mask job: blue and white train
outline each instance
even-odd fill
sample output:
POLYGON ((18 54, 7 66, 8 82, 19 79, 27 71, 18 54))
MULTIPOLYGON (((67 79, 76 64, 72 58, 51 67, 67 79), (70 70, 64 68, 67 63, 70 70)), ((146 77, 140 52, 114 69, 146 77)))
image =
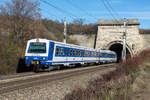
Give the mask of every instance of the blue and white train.
POLYGON ((117 60, 117 56, 115 52, 108 50, 96 50, 94 49, 81 46, 79 46, 71 44, 67 44, 50 40, 37 38, 38 39, 32 39, 27 42, 27 45, 25 55, 25 64, 28 66, 34 65, 33 69, 34 71, 45 70, 50 70, 54 68, 55 67, 60 68, 60 66, 68 66, 77 64, 81 64, 98 63, 109 63, 116 62, 117 60))

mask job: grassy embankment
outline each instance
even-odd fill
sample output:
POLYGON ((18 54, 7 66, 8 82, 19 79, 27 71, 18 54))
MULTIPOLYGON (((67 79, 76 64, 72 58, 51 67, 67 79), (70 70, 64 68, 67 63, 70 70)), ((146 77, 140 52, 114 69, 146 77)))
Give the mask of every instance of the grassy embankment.
POLYGON ((64 100, 131 100, 131 98, 133 94, 137 89, 138 88, 137 84, 135 84, 136 79, 137 79, 143 70, 149 70, 150 68, 150 50, 146 50, 135 56, 131 59, 128 59, 126 62, 118 64, 116 70, 104 75, 103 74, 103 78, 97 79, 93 81, 89 81, 89 85, 85 89, 80 87, 76 89, 75 88, 72 92, 65 96, 64 100))

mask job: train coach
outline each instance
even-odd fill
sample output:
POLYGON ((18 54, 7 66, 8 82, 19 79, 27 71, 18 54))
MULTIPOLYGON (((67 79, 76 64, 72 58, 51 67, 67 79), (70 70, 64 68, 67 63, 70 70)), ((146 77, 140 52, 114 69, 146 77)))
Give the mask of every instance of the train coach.
POLYGON ((54 68, 59 68, 62 66, 68 66, 77 64, 79 65, 93 63, 105 63, 116 62, 117 58, 116 53, 112 51, 106 50, 96 50, 94 49, 76 45, 63 43, 50 40, 37 38, 38 39, 34 39, 28 40, 25 53, 25 64, 28 66, 33 66, 33 70, 37 72, 37 71, 42 70, 47 70, 49 71, 54 68))

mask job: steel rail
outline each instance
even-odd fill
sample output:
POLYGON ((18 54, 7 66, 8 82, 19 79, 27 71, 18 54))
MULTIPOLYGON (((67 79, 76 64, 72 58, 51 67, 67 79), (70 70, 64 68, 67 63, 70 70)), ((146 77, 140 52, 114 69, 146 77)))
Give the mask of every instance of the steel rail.
POLYGON ((91 73, 99 70, 104 70, 109 68, 113 68, 115 66, 113 65, 102 65, 102 66, 90 68, 91 69, 85 69, 79 70, 68 72, 61 73, 49 75, 41 76, 37 77, 33 78, 35 77, 29 79, 21 80, 14 81, 6 83, 1 83, 0 86, 0 94, 2 94, 16 90, 22 89, 35 86, 45 83, 47 83, 59 80, 60 81, 65 79, 68 78, 75 76, 82 75, 87 73, 91 73))

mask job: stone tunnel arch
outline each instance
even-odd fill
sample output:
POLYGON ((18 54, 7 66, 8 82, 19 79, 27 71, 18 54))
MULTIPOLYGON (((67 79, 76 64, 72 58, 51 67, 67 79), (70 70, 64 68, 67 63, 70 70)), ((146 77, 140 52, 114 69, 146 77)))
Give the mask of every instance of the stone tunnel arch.
MULTIPOLYGON (((122 51, 123 47, 122 41, 114 41, 110 43, 106 46, 106 49, 113 51, 117 53, 117 62, 119 62, 120 61, 122 56, 120 55, 122 55, 122 51)), ((128 44, 126 46, 127 58, 130 57, 132 57, 133 53, 128 44)))

